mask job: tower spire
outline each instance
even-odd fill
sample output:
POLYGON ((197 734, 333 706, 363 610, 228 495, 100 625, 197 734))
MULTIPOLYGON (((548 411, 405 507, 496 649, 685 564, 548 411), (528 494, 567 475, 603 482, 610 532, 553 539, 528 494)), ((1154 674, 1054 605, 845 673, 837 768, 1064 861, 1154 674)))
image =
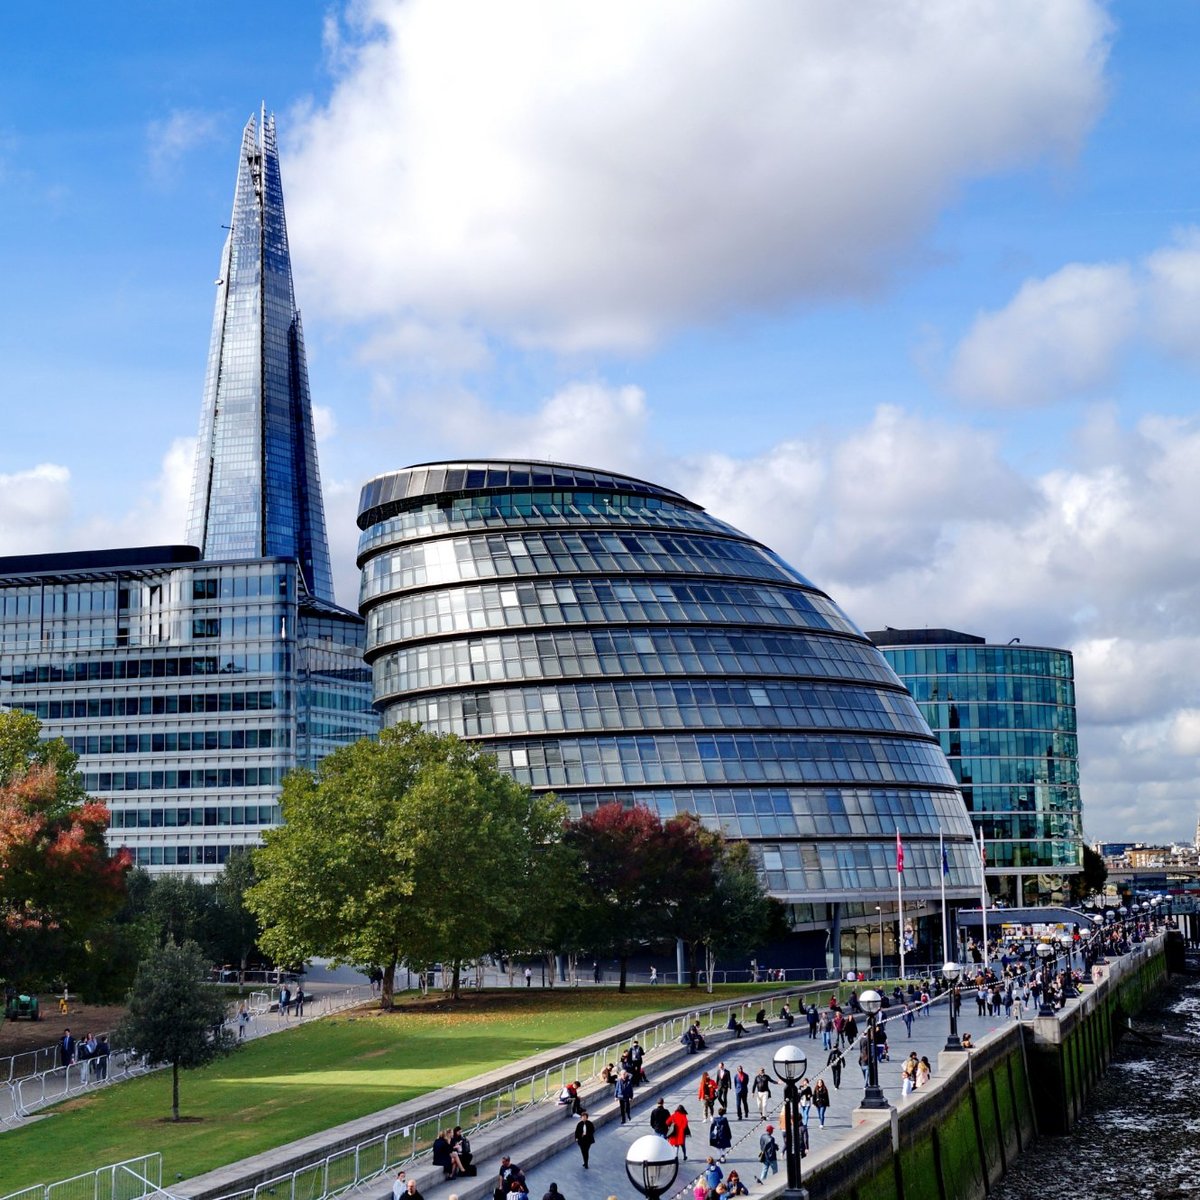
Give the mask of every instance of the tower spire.
POLYGON ((187 536, 211 560, 276 556, 296 559, 308 594, 332 602, 334 598, 301 321, 295 302, 273 115, 263 106, 244 128, 230 228, 221 257, 187 536))

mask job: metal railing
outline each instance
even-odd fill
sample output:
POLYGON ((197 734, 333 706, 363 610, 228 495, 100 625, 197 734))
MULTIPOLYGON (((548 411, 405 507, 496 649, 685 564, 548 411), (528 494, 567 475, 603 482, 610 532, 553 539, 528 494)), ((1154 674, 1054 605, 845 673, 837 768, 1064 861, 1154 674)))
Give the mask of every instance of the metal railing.
POLYGON ((161 1187, 162 1165, 161 1153, 157 1152, 107 1166, 47 1185, 36 1185, 2 1196, 0 1200, 142 1200, 151 1194, 167 1196, 161 1187))

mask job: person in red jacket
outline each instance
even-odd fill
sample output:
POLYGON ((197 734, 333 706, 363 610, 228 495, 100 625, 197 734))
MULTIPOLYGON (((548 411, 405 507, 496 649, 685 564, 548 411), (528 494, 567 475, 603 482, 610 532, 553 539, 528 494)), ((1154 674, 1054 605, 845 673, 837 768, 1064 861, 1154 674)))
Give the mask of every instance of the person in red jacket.
POLYGON ((673 1146, 681 1150, 683 1159, 687 1160, 686 1140, 690 1132, 686 1109, 680 1104, 676 1109, 667 1119, 667 1141, 673 1146))

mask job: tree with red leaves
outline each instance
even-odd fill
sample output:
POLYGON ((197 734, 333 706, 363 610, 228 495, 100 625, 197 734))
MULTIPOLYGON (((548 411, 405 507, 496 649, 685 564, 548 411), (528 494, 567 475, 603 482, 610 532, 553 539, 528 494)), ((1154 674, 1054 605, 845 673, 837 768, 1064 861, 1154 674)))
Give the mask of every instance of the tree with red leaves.
POLYGON ((75 766, 75 756, 62 741, 40 742, 40 723, 28 713, 0 712, 0 974, 8 984, 45 987, 53 978, 68 976, 86 953, 89 934, 116 912, 125 898, 125 876, 131 863, 126 852, 110 858, 104 841, 109 819, 107 807, 86 797, 75 766))

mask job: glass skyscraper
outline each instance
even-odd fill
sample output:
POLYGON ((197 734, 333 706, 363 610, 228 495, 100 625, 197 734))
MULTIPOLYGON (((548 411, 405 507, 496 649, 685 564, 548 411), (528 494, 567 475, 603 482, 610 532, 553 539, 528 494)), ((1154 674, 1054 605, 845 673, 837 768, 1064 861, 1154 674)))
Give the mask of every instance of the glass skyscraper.
POLYGON ((141 866, 213 875, 235 847, 256 844, 264 827, 279 823, 278 795, 283 774, 298 766, 312 767, 333 748, 377 731, 361 617, 334 604, 302 337, 293 295, 272 117, 249 121, 243 138, 232 224, 222 257, 189 533, 197 544, 0 558, 0 707, 27 710, 41 718, 44 737, 63 737, 78 752, 86 789, 111 808, 110 845, 127 847, 141 866))
POLYGON ((945 629, 885 630, 868 633, 911 692, 946 753, 975 826, 985 837, 989 891, 1010 905, 1033 905, 1066 899, 1070 875, 1082 870, 1083 835, 1072 653, 1066 650, 1021 645, 1017 640, 1005 645, 988 644, 982 637, 945 629))
POLYGON ((258 121, 252 116, 244 129, 230 229, 222 254, 196 460, 188 538, 209 561, 280 556, 297 560, 307 594, 332 603, 333 591, 301 321, 295 303, 274 120, 265 110, 258 121))
POLYGON ((875 929, 878 905, 895 920, 897 832, 903 838, 905 891, 915 938, 934 909, 941 879, 939 833, 945 836, 950 897, 977 895, 979 878, 970 822, 944 756, 913 701, 882 656, 829 597, 768 549, 670 489, 619 474, 554 463, 482 461, 422 464, 367 482, 359 502, 361 599, 376 700, 387 724, 407 720, 481 742, 521 783, 557 793, 576 815, 609 801, 646 804, 664 816, 693 811, 709 826, 752 843, 769 890, 790 905, 795 928, 808 931, 808 959, 840 962, 843 931, 860 924, 875 929))

